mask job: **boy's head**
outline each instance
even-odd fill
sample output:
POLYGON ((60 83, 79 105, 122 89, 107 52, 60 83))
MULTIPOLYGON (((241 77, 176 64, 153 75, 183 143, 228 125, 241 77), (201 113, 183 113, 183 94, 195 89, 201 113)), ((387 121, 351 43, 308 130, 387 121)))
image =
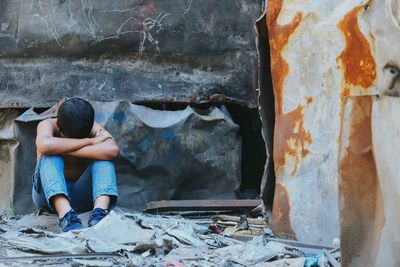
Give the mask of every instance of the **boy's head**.
POLYGON ((73 138, 84 138, 89 137, 91 131, 93 126, 94 120, 94 110, 90 103, 80 98, 72 98, 65 100, 61 105, 58 110, 57 119, 57 124, 61 133, 66 137, 73 138))

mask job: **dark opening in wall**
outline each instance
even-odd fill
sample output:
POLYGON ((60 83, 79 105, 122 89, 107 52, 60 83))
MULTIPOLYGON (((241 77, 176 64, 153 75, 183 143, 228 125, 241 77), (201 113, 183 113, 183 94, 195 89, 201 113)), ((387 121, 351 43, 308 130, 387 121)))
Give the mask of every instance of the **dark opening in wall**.
POLYGON ((265 146, 261 131, 262 126, 258 111, 256 108, 247 108, 236 105, 226 105, 234 121, 240 126, 239 133, 242 138, 242 167, 241 198, 254 198, 259 197, 260 191, 260 186, 264 170, 266 159, 266 153, 265 146))
POLYGON ((227 103, 209 104, 211 103, 194 104, 190 103, 170 102, 163 103, 157 102, 141 102, 136 104, 143 105, 154 109, 163 110, 180 110, 185 109, 188 105, 199 110, 204 110, 213 105, 218 106, 220 109, 223 105, 229 113, 235 123, 239 125, 239 134, 242 139, 241 172, 241 181, 240 192, 237 192, 239 198, 260 198, 260 185, 262 181, 266 159, 266 151, 264 141, 262 135, 262 126, 259 114, 257 108, 251 108, 238 104, 227 103))

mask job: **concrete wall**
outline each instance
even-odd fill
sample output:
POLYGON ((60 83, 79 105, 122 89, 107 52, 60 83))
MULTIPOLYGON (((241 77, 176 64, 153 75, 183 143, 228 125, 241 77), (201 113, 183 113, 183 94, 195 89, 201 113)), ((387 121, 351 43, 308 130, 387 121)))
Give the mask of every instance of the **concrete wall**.
POLYGON ((220 94, 233 98, 254 107, 256 103, 257 70, 256 65, 255 36, 252 25, 261 12, 261 0, 230 0, 214 1, 170 0, 161 1, 153 0, 121 0, 115 1, 101 0, 97 1, 87 0, 80 1, 72 0, 61 1, 47 0, 7 0, 0 3, 0 107, 10 107, 51 106, 62 97, 74 95, 97 101, 110 101, 125 100, 134 101, 159 100, 170 101, 197 102, 210 101, 211 96, 220 94))

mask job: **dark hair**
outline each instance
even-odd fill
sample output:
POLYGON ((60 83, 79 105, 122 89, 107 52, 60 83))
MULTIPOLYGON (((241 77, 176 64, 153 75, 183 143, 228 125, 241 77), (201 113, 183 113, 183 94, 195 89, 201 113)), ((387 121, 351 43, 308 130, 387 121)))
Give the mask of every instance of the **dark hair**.
POLYGON ((72 98, 65 100, 61 105, 58 110, 57 119, 57 124, 61 133, 68 137, 73 138, 84 138, 89 137, 91 131, 93 126, 94 120, 94 110, 90 103, 80 98, 72 98))

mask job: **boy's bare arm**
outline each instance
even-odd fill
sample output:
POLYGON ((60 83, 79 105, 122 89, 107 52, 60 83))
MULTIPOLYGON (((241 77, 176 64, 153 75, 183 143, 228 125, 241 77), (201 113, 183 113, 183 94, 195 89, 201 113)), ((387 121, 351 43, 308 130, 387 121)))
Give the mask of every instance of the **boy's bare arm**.
POLYGON ((75 151, 67 153, 65 155, 83 158, 97 160, 111 160, 117 157, 119 153, 119 148, 118 146, 113 139, 110 138, 98 144, 92 145, 87 146, 75 151))
POLYGON ((46 155, 60 155, 81 149, 81 148, 92 145, 99 144, 110 137, 104 136, 99 136, 92 138, 85 138, 81 139, 67 138, 54 137, 55 127, 54 123, 50 119, 46 119, 38 124, 37 131, 36 145, 39 153, 46 155))
POLYGON ((103 137, 103 141, 99 143, 83 147, 75 151, 65 153, 65 155, 97 160, 111 160, 117 157, 119 153, 119 148, 110 133, 106 130, 98 123, 94 123, 94 125, 91 134, 95 136, 94 138, 99 138, 103 137))

